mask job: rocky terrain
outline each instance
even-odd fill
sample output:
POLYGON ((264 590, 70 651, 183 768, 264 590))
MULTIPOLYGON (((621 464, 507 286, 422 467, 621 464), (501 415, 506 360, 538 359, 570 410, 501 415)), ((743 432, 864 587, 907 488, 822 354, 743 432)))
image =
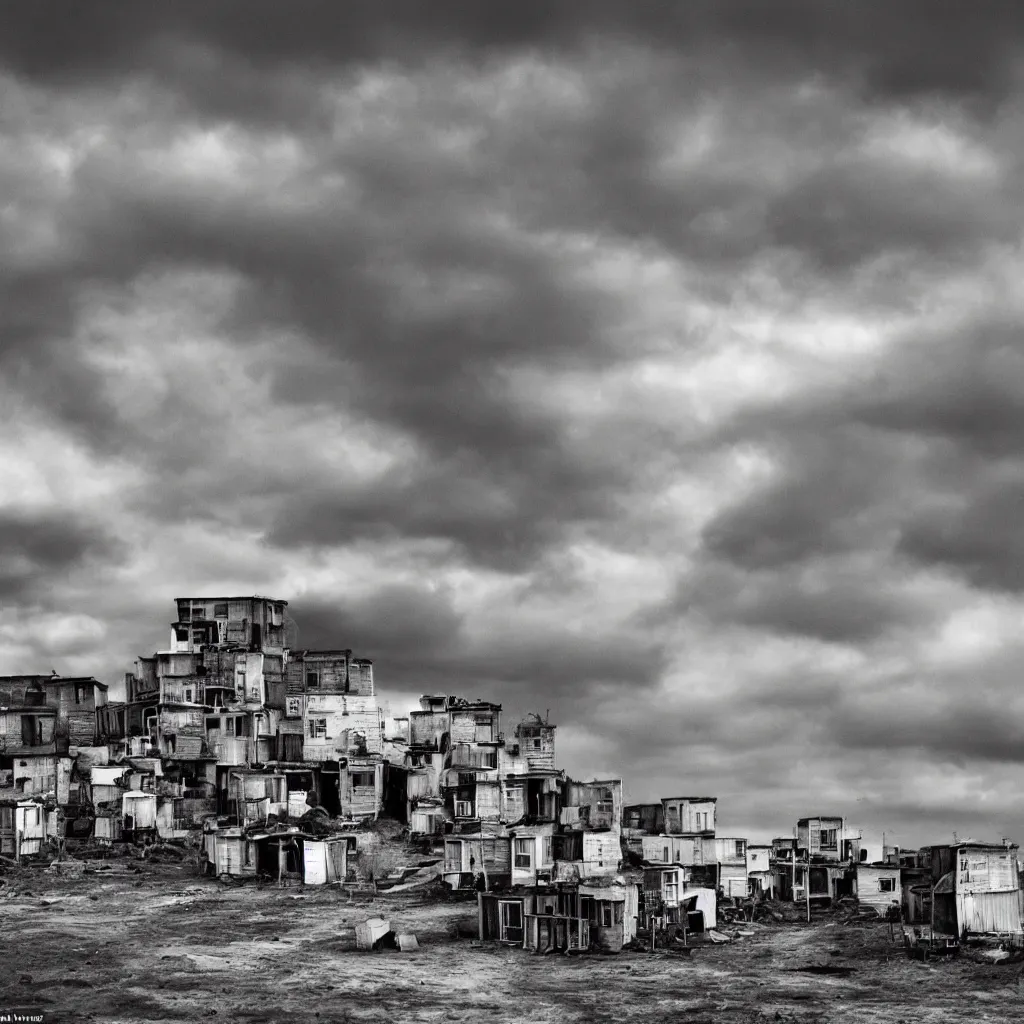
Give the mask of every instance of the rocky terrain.
POLYGON ((228 1021, 252 1024, 288 1021, 501 1022, 754 1022, 976 1022, 1020 1019, 1024 996, 1015 956, 996 964, 967 950, 959 959, 921 963, 908 959, 885 923, 826 917, 812 921, 745 925, 746 935, 724 945, 699 945, 688 955, 674 951, 545 957, 474 941, 476 903, 439 899, 433 887, 416 886, 376 895, 351 896, 334 887, 232 886, 197 876, 192 865, 122 861, 72 879, 37 870, 10 872, 0 886, 0 1015, 17 1011, 63 1022, 228 1021), (371 916, 388 918, 395 929, 417 935, 418 951, 356 951, 355 925, 371 916))

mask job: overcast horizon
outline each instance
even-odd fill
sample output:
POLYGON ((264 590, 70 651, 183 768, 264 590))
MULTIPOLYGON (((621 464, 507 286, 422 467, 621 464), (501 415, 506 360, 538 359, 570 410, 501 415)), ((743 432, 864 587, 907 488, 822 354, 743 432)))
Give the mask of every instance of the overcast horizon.
POLYGON ((117 694, 136 657, 166 647, 175 596, 257 592, 288 601, 303 647, 347 647, 374 660, 378 694, 396 710, 438 691, 502 703, 507 732, 522 713, 551 711, 561 768, 622 775, 627 803, 692 791, 717 795, 722 834, 789 835, 798 816, 836 813, 905 847, 963 837, 1024 840, 1024 797, 1012 776, 1024 760, 1024 532, 1024 356, 1019 282, 1024 278, 1024 7, 1018 3, 867 2, 494 2, 63 4, 38 2, 0 6, 0 465, 0 673, 94 674, 117 694))

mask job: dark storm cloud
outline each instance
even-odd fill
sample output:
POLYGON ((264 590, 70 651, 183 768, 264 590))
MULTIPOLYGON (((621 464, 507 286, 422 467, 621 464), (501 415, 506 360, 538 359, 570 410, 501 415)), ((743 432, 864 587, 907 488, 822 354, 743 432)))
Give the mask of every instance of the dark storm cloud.
POLYGON ((861 517, 872 512, 893 471, 890 452, 873 437, 842 421, 829 423, 829 413, 813 406, 802 424, 788 405, 754 414, 739 429, 747 443, 762 446, 776 458, 778 466, 775 478, 757 488, 737 504, 722 511, 706 525, 703 535, 706 551, 743 569, 779 569, 821 556, 853 551, 864 539, 861 517))
POLYGON ((704 535, 708 553, 749 570, 775 570, 872 546, 883 556, 911 559, 920 566, 958 572, 980 588, 1017 592, 1024 590, 1024 551, 1016 524, 1024 495, 1024 460, 1020 455, 1024 433, 1024 345, 1019 325, 982 316, 963 326, 908 334, 862 369, 857 380, 781 405, 746 411, 720 435, 733 443, 752 443, 773 454, 777 476, 708 523, 704 535))
MULTIPOLYGON (((1024 591, 1024 540, 1021 536, 1020 518, 1024 503, 1024 475, 1013 481, 988 484, 969 494, 952 500, 951 506, 925 510, 903 527, 897 551, 923 565, 943 566, 961 574, 981 589, 1019 593, 1024 591)), ((1024 474, 1024 468, 1021 464, 1017 474, 1024 474)))
POLYGON ((708 566, 704 571, 681 582, 676 608, 690 607, 715 622, 731 622, 783 636, 805 637, 827 643, 858 646, 903 629, 919 626, 928 619, 927 611, 888 584, 859 568, 825 560, 787 570, 737 571, 722 565, 708 566))
POLYGON ((300 647, 351 646, 358 656, 373 658, 377 666, 378 683, 383 692, 394 691, 415 694, 433 692, 454 693, 506 703, 513 712, 529 710, 540 702, 569 718, 585 718, 587 708, 575 703, 594 687, 611 686, 637 695, 654 684, 665 665, 666 647, 655 638, 620 631, 582 636, 555 624, 521 621, 512 607, 490 623, 482 610, 457 611, 451 592, 409 584, 381 586, 364 596, 319 598, 311 594, 293 602, 290 609, 298 625, 300 647))
POLYGON ((298 626, 298 645, 303 648, 322 649, 347 645, 356 650, 357 655, 381 660, 380 672, 389 673, 393 655, 403 650, 407 668, 449 653, 458 643, 463 618, 455 609, 449 595, 410 585, 389 585, 380 587, 361 600, 345 600, 305 598, 292 604, 290 611, 298 626))
POLYGON ((1011 701, 1001 702, 970 691, 965 687, 956 687, 953 700, 922 692, 915 707, 901 706, 896 714, 881 701, 869 709, 847 705, 833 719, 831 732, 837 742, 847 749, 884 750, 916 749, 926 751, 930 758, 964 767, 971 762, 1024 763, 1024 728, 1020 724, 1020 707, 1011 701))
POLYGON ((966 456, 982 459, 1018 455, 1024 442, 1024 329, 1017 317, 1001 318, 995 309, 963 325, 908 338, 879 364, 866 386, 845 398, 855 418, 867 425, 894 433, 952 442, 966 456))
POLYGON ((999 93, 1011 84, 1011 63, 1019 45, 1024 18, 1015 0, 983 0, 967 11, 952 0, 873 1, 853 5, 815 0, 780 0, 768 7, 755 0, 696 0, 679 6, 650 0, 596 0, 583 6, 568 0, 540 0, 482 5, 470 0, 361 0, 339 5, 311 0, 282 6, 269 0, 241 0, 211 4, 182 0, 173 5, 85 2, 72 6, 51 2, 4 5, 0 56, 24 73, 59 79, 146 70, 169 42, 199 43, 266 67, 376 60, 397 53, 415 56, 420 48, 452 45, 471 51, 543 46, 570 47, 593 32, 686 53, 712 44, 736 46, 738 67, 755 55, 790 67, 795 57, 810 71, 847 74, 864 80, 873 93, 896 97, 934 90, 970 95, 999 93))
POLYGON ((241 586, 290 600, 302 647, 348 647, 375 660, 380 695, 446 692, 499 700, 512 711, 551 709, 564 731, 649 798, 692 781, 735 801, 730 820, 812 812, 824 787, 836 805, 881 788, 878 810, 910 803, 868 764, 890 750, 946 768, 1016 759, 1015 706, 961 698, 965 675, 991 695, 1007 687, 983 653, 963 672, 937 673, 929 657, 970 645, 944 617, 1019 587, 1024 561, 1013 518, 1024 493, 1020 448, 1024 379, 1014 313, 957 311, 960 322, 937 333, 947 293, 975 296, 1000 258, 1008 261, 1021 229, 1014 76, 1024 15, 1019 4, 736 2, 650 3, 179 3, 9 4, 0 8, 0 64, 7 73, 0 176, 14 241, 0 248, 0 383, 24 399, 25 421, 60 433, 70 455, 33 473, 63 442, 25 449, 22 479, 110 527, 116 546, 85 517, 9 514, 0 583, 13 597, 0 612, 0 648, 6 657, 105 659, 114 675, 165 639, 172 595, 241 586), (125 545, 132 571, 107 573, 125 545), (752 386, 746 359, 770 375, 752 386), (890 317, 912 322, 893 338, 890 317))
POLYGON ((52 510, 36 511, 0 510, 0 593, 7 599, 23 599, 33 592, 44 591, 57 585, 69 571, 90 560, 109 562, 117 557, 113 539, 98 525, 78 519, 72 512, 60 513, 52 510))

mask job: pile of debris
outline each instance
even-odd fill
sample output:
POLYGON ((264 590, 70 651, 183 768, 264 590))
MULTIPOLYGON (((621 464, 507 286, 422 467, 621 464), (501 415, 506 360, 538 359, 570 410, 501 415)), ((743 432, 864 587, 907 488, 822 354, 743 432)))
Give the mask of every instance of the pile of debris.
POLYGON ((413 951, 419 948, 415 933, 395 933, 389 920, 378 918, 371 918, 356 926, 356 949, 363 951, 379 951, 383 949, 394 949, 404 952, 413 951))

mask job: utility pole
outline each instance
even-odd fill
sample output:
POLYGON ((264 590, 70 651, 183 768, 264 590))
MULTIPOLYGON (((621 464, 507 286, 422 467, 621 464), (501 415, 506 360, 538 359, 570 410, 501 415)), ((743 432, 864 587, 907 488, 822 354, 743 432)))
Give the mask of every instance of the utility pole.
POLYGON ((806 866, 805 883, 806 907, 807 923, 811 922, 810 882, 810 852, 808 851, 806 866))

